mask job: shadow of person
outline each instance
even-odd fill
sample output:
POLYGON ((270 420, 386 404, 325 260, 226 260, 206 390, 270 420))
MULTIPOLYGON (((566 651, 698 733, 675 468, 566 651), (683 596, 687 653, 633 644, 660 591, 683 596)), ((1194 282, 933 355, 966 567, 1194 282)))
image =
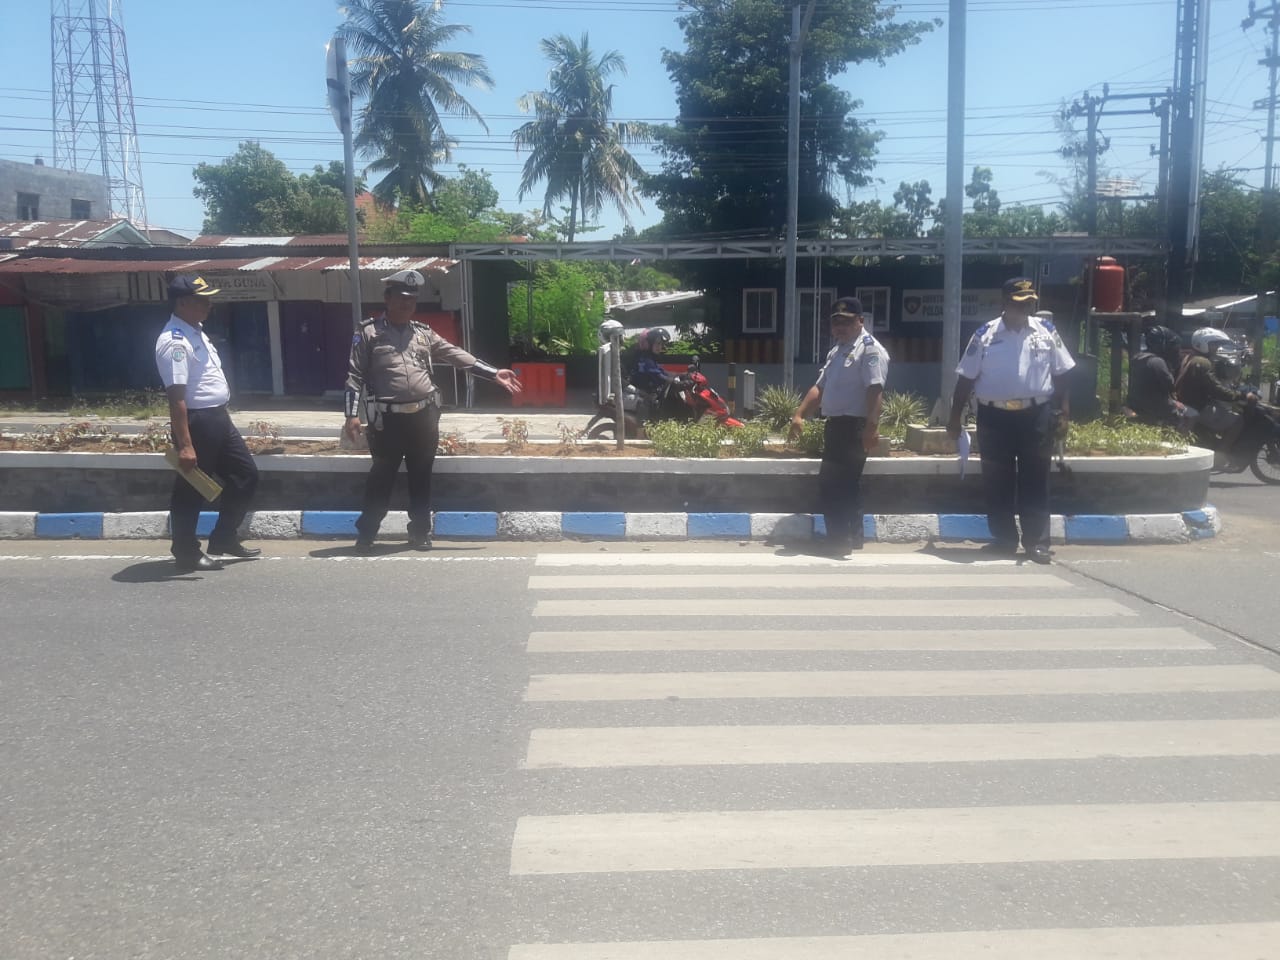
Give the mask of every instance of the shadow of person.
POLYGON ((112 575, 111 580, 120 583, 154 583, 172 581, 191 581, 203 579, 204 574, 199 572, 178 573, 174 560, 150 560, 130 565, 112 575))

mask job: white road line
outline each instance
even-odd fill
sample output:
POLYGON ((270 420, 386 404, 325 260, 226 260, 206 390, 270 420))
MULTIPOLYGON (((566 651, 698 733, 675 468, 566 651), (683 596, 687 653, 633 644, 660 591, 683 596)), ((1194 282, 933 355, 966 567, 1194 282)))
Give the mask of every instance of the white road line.
MULTIPOLYGON (((537 555, 535 565, 541 567, 561 567, 584 566, 593 568, 634 566, 709 567, 732 568, 751 567, 841 567, 938 566, 954 567, 970 565, 923 553, 857 553, 845 559, 839 559, 799 554, 789 555, 762 553, 622 553, 549 553, 537 555)), ((974 564, 1012 566, 1016 561, 1004 560, 973 561, 974 564)))
POLYGON ((712 672, 602 674, 598 673, 545 674, 531 676, 526 696, 529 701, 613 701, 691 699, 988 696, 1142 694, 1212 692, 1280 691, 1280 673, 1259 665, 1228 665, 1055 669, 880 671, 712 672))
POLYGON ((996 930, 758 939, 681 940, 636 942, 519 944, 510 949, 507 960, 782 960, 990 960, 1100 960, 1280 960, 1280 923, 1227 924, 1143 927, 996 930))
POLYGON ((657 871, 691 871, 998 863, 1233 858, 1280 856, 1280 802, 1235 802, 1022 806, 925 809, 803 810, 640 813, 521 817, 515 830, 510 871, 512 875, 657 871))
MULTIPOLYGON (((663 590, 717 588, 736 590, 753 589, 798 590, 841 588, 867 593, 882 589, 941 589, 1015 587, 1022 590, 1039 589, 1070 589, 1074 586, 1063 578, 1049 574, 1018 573, 952 574, 899 574, 869 573, 865 571, 848 573, 806 573, 791 575, 740 573, 718 574, 645 574, 646 588, 663 590)), ((603 593, 617 592, 617 575, 533 575, 528 580, 529 590, 597 590, 603 593)))
POLYGON ((1137 612, 1115 601, 1101 598, 1049 599, 1026 597, 1016 599, 954 598, 939 590, 915 600, 859 597, 840 599, 778 597, 769 599, 685 598, 663 597, 659 604, 651 598, 636 598, 631 587, 622 587, 618 591, 627 595, 619 598, 550 599, 537 601, 532 614, 536 617, 665 617, 686 619, 699 616, 802 617, 849 617, 857 619, 876 617, 976 617, 981 618, 1023 616, 1039 618, 1058 617, 1137 617, 1137 612))
POLYGON ((1183 721, 973 724, 750 726, 680 726, 535 729, 530 735, 525 764, 528 769, 649 767, 708 765, 930 763, 1030 760, 1078 760, 1110 758, 1280 755, 1280 718, 1183 721))
POLYGON ((1212 650, 1213 645, 1179 628, 1087 628, 1017 629, 815 630, 788 630, 548 631, 530 633, 528 653, 642 652, 663 651, 738 651, 759 650, 782 651, 913 651, 1212 650))

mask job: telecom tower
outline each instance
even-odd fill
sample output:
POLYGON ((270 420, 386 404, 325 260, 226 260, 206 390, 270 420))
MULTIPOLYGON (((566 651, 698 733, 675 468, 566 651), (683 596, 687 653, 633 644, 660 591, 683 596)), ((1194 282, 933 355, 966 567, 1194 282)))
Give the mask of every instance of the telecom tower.
POLYGON ((51 0, 53 166, 83 172, 101 172, 108 185, 112 213, 142 227, 147 222, 135 117, 120 0, 51 0))

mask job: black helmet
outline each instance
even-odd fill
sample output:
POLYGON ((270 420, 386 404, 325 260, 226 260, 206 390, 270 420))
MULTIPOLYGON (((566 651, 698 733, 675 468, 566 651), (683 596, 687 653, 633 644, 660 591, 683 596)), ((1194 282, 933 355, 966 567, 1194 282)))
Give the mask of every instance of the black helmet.
POLYGON ((658 327, 646 330, 640 335, 640 339, 643 345, 647 345, 647 348, 651 350, 660 342, 665 346, 669 346, 672 342, 672 338, 669 332, 665 328, 658 327))
POLYGON ((1163 358, 1175 354, 1180 349, 1181 339, 1178 333, 1167 327, 1161 326, 1155 326, 1146 330, 1144 334, 1147 351, 1163 358))

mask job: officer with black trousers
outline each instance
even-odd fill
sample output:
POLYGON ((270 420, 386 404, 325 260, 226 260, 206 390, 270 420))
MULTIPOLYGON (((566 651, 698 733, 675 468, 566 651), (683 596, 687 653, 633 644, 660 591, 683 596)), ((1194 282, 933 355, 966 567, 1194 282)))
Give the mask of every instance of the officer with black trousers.
POLYGON ((360 398, 364 392, 372 467, 367 478, 362 510, 357 520, 356 552, 369 554, 388 507, 401 461, 408 472, 409 508, 408 540, 413 549, 430 550, 432 543, 431 476, 439 438, 439 392, 432 378, 432 363, 440 361, 496 381, 511 394, 522 392, 522 386, 511 369, 496 369, 453 344, 413 317, 425 279, 417 270, 402 270, 384 278, 384 313, 365 322, 353 339, 345 395, 345 432, 353 441, 361 435, 360 398))
POLYGON ((989 528, 993 539, 983 550, 1010 557, 1017 552, 1019 533, 1014 514, 1021 523, 1021 542, 1029 560, 1044 564, 1051 563, 1049 481, 1054 442, 1066 433, 1070 410, 1065 378, 1075 364, 1051 320, 1031 316, 1039 301, 1032 280, 1018 276, 1003 283, 1001 316, 976 329, 960 361, 947 432, 955 439, 960 435, 962 414, 971 395, 977 399, 977 433, 989 528))
MULTIPOLYGON (((155 350, 157 367, 169 401, 171 428, 181 472, 197 467, 221 480, 224 489, 218 500, 218 518, 209 538, 208 553, 244 559, 256 558, 262 551, 242 545, 237 532, 247 512, 258 482, 258 468, 228 413, 229 389, 217 351, 202 328, 211 311, 212 297, 220 292, 198 276, 176 276, 167 287, 172 316, 157 339, 155 350)), ((221 563, 202 552, 196 532, 203 496, 181 476, 176 478, 170 504, 171 550, 180 573, 221 569, 221 563)))
POLYGON ((819 475, 819 496, 826 529, 825 554, 839 558, 864 547, 864 518, 860 481, 868 455, 876 449, 879 441, 878 425, 882 411, 883 393, 890 358, 886 349, 864 328, 863 307, 858 297, 844 297, 833 302, 829 316, 833 345, 814 385, 809 389, 793 417, 789 436, 794 439, 800 436, 805 418, 819 409, 825 418, 824 443, 819 475))

